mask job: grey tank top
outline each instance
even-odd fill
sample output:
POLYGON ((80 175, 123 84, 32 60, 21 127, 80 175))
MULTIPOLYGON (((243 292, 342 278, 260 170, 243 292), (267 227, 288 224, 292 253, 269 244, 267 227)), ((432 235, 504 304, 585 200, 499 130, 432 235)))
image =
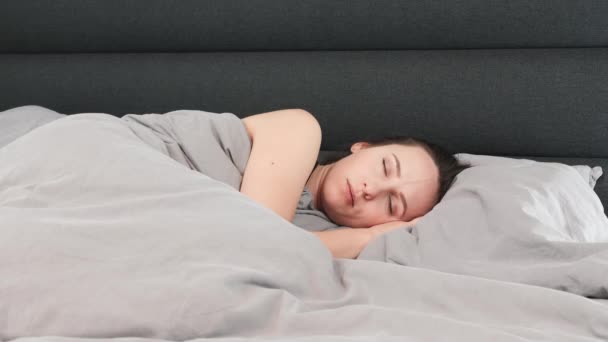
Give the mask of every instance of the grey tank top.
POLYGON ((315 208, 312 194, 306 186, 304 189, 301 196, 296 210, 296 214, 292 222, 292 223, 309 231, 319 231, 332 230, 346 227, 341 227, 332 222, 323 212, 315 208))

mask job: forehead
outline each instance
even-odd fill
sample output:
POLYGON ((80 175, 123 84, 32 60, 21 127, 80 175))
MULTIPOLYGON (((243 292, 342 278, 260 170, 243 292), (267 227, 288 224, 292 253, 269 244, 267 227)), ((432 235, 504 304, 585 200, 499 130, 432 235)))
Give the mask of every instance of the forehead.
MULTIPOLYGON (((399 159, 402 177, 412 180, 422 181, 418 184, 422 186, 427 187, 431 184, 438 183, 437 179, 439 171, 435 163, 427 150, 419 146, 392 144, 391 145, 379 146, 378 152, 389 157, 395 156, 399 159)), ((389 165, 395 165, 393 162, 389 165)))
POLYGON ((392 145, 379 146, 379 152, 389 154, 389 155, 393 154, 400 159, 403 168, 403 164, 408 164, 411 166, 418 166, 423 169, 436 169, 435 163, 430 155, 426 149, 422 147, 414 145, 410 145, 390 144, 392 145))

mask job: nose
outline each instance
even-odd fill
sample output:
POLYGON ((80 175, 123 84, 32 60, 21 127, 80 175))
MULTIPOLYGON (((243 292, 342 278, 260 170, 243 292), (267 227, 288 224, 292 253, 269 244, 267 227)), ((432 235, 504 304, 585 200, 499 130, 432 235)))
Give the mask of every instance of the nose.
POLYGON ((366 200, 370 200, 374 198, 375 194, 374 190, 370 187, 368 185, 365 181, 363 184, 363 196, 366 200))
POLYGON ((390 192, 391 190, 392 185, 388 181, 386 184, 376 185, 371 185, 371 186, 366 182, 364 182, 363 185, 363 191, 362 189, 363 196, 366 200, 370 200, 377 196, 382 194, 386 192, 390 192))

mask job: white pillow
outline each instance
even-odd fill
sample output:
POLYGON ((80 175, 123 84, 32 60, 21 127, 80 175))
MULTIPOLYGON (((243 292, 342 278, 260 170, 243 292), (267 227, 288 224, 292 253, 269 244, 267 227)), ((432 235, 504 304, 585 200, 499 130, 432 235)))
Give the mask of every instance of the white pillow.
MULTIPOLYGON (((503 164, 512 164, 522 160, 531 160, 529 159, 520 159, 486 155, 478 155, 463 153, 453 155, 459 160, 468 162, 472 165, 503 164)), ((593 190, 597 181, 603 174, 603 170, 600 166, 576 165, 573 166, 565 164, 561 164, 574 168, 593 190)))
POLYGON ((583 178, 585 180, 586 180, 592 189, 594 188, 596 183, 599 178, 603 173, 603 169, 599 166, 591 167, 587 165, 576 165, 571 167, 575 168, 583 178))
MULTIPOLYGON (((370 242, 359 255, 358 259, 385 261, 413 267, 427 268, 447 272, 549 287, 587 296, 605 296, 607 290, 605 265, 608 255, 608 222, 602 203, 585 176, 581 177, 580 169, 560 163, 479 155, 459 154, 455 158, 471 163, 472 167, 462 171, 440 202, 410 229, 395 229, 370 242)), ((592 177, 598 176, 598 169, 590 167, 592 177)))

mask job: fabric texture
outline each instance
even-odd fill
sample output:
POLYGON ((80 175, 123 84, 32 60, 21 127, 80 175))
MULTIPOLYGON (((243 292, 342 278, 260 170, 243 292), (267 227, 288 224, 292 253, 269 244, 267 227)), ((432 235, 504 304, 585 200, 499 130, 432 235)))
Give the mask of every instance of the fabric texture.
MULTIPOLYGON (((121 117, 139 138, 151 147, 193 170, 200 172, 225 183, 238 190, 241 182, 251 148, 251 142, 242 121, 233 113, 216 113, 205 111, 180 110, 162 114, 128 114, 121 117), (205 149, 199 148, 206 145, 205 149)), ((11 109, 0 113, 0 148, 36 128, 52 121, 67 116, 44 107, 31 105, 11 109)), ((350 227, 340 226, 331 221, 323 212, 314 208, 312 193, 305 187, 299 200, 294 218, 292 222, 298 226, 309 231, 331 230, 350 227)), ((600 166, 576 165, 572 166, 587 182, 592 189, 595 185, 597 180, 603 173, 600 166)), ((486 157, 484 163, 508 161, 512 158, 486 157)))
POLYGON ((74 0, 53 0, 34 4, 14 0, 0 10, 0 32, 4 32, 0 52, 22 53, 31 52, 153 52, 273 50, 327 50, 472 49, 504 48, 509 46, 542 48, 569 47, 603 47, 608 40, 605 23, 608 12, 608 4, 600 1, 591 5, 585 2, 562 0, 512 0, 507 4, 476 0, 463 1, 439 0, 423 2, 415 1, 387 0, 376 2, 365 0, 351 0, 347 3, 318 0, 302 2, 266 1, 262 7, 246 0, 218 1, 182 0, 177 4, 156 0, 131 0, 117 12, 116 7, 103 3, 74 0))
MULTIPOLYGON (((124 120, 102 113, 68 116, 41 126, 0 149, 0 340, 75 342, 116 338, 132 342, 187 341, 202 338, 236 341, 321 340, 438 341, 456 337, 468 341, 546 341, 569 342, 608 340, 608 307, 573 293, 551 289, 561 279, 539 271, 546 287, 448 273, 369 260, 334 259, 320 240, 245 196, 227 184, 190 169, 142 141, 124 120)), ((592 287, 605 268, 606 257, 598 254, 577 273, 569 273, 572 279, 592 287)), ((561 258, 560 254, 539 258, 530 253, 513 258, 526 268, 561 258)), ((421 235, 432 228, 428 219, 418 233, 421 243, 427 240, 421 235)), ((492 248, 491 242, 480 238, 478 248, 492 248)), ((486 264, 500 269, 502 265, 495 257, 486 264)), ((583 182, 579 175, 573 175, 580 186, 583 182)))
POLYGON ((596 183, 603 173, 603 168, 599 166, 592 167, 587 165, 574 165, 573 168, 575 168, 592 189, 595 188, 596 183))
POLYGON ((36 128, 55 120, 66 116, 50 109, 39 106, 30 105, 13 108, 0 112, 0 148, 6 145, 36 128))
POLYGON ((343 228, 349 228, 351 227, 340 226, 331 221, 324 212, 319 210, 314 207, 312 192, 305 186, 298 203, 295 216, 292 222, 298 226, 310 231, 318 231, 333 230, 343 228))
MULTIPOLYGON (((188 167, 225 183, 239 191, 246 164, 252 146, 245 127, 240 119, 232 113, 217 113, 187 110, 182 110, 161 114, 129 114, 122 117, 136 134, 146 143, 188 167)), ((310 231, 328 230, 341 228, 332 222, 324 213, 314 208, 312 201, 312 196, 308 189, 304 188, 296 209, 296 213, 292 222, 298 226, 310 231)))
MULTIPOLYGON (((138 137, 149 146, 173 159, 188 168, 225 183, 239 191, 251 148, 251 143, 245 127, 240 119, 232 113, 216 113, 205 111, 179 110, 161 114, 128 114, 121 117, 138 137)), ((66 116, 44 107, 31 105, 11 109, 0 113, 0 148, 38 127, 66 116)), ((293 223, 302 228, 311 231, 345 228, 335 224, 321 211, 314 208, 311 193, 305 187, 298 203, 293 223)))
POLYGON ((608 296, 608 221, 600 200, 587 181, 572 167, 564 164, 460 153, 456 155, 459 160, 472 163, 472 167, 461 172, 440 203, 418 221, 415 227, 394 230, 371 242, 359 255, 360 259, 384 261, 409 266, 427 268, 447 272, 549 287, 591 297, 602 298, 608 296))
POLYGON ((229 185, 239 192, 243 176, 251 150, 251 143, 245 127, 240 118, 231 113, 215 113, 198 110, 178 110, 162 114, 127 114, 121 118, 141 140, 153 148, 192 170, 199 172, 229 185))

